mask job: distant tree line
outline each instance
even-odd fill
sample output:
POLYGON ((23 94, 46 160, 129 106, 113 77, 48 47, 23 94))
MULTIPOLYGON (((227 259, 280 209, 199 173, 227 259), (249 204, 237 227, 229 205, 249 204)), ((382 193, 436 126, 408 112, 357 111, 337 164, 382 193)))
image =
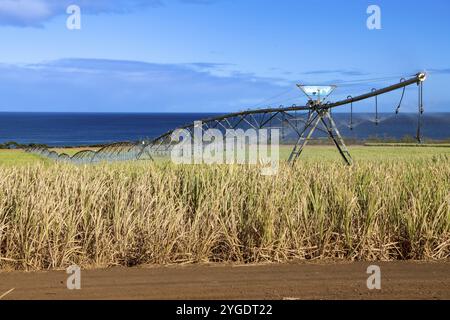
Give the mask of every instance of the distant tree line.
MULTIPOLYGON (((346 145, 363 145, 367 144, 388 143, 413 144, 418 144, 417 138, 410 135, 406 135, 400 138, 398 138, 387 136, 380 136, 372 135, 366 138, 343 137, 346 145)), ((308 144, 315 145, 331 145, 334 143, 327 137, 312 138, 308 144)), ((446 139, 440 139, 440 140, 423 137, 423 141, 427 144, 444 144, 446 145, 450 143, 450 138, 446 139)), ((291 139, 290 140, 281 142, 284 144, 292 144, 297 141, 291 139)))
POLYGON ((14 141, 7 141, 9 142, 1 143, 0 144, 0 149, 24 149, 32 147, 40 147, 47 148, 49 147, 45 144, 38 144, 34 143, 26 144, 21 144, 14 141))
MULTIPOLYGON (((414 136, 406 135, 401 138, 394 138, 386 136, 370 136, 365 139, 360 139, 352 137, 343 137, 347 145, 358 145, 384 143, 392 143, 413 144, 417 144, 417 140, 414 136)), ((14 141, 7 141, 9 142, 0 143, 0 149, 24 149, 33 147, 50 148, 48 145, 44 144, 34 143, 24 144, 18 143, 14 141)), ((310 140, 310 144, 315 145, 331 145, 332 143, 328 137, 321 137, 310 140)), ((445 139, 439 140, 424 138, 426 144, 450 144, 450 139, 445 139)), ((94 144, 96 145, 74 146, 59 146, 59 148, 64 148, 85 147, 94 148, 103 147, 103 144, 94 144)), ((282 144, 291 144, 295 143, 295 140, 283 141, 282 144)))

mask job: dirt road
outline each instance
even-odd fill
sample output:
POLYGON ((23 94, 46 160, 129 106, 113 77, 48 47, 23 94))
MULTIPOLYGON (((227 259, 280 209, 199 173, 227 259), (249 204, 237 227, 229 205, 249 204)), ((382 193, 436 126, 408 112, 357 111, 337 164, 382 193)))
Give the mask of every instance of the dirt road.
POLYGON ((201 265, 129 268, 114 268, 103 270, 81 270, 81 290, 68 290, 65 283, 69 275, 64 271, 36 272, 29 273, 21 272, 0 272, 0 298, 3 294, 3 299, 450 299, 450 262, 437 263, 401 262, 373 263, 381 267, 381 290, 368 290, 366 283, 369 276, 366 272, 367 268, 372 263, 362 262, 354 263, 313 263, 234 266, 228 265, 201 265))

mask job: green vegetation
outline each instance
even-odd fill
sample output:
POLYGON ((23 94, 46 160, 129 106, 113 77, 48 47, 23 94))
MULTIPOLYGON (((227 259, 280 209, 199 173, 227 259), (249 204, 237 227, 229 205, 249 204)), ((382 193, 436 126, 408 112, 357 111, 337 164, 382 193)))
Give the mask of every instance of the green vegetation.
MULTIPOLYGON (((34 154, 28 153, 21 149, 0 149, 0 165, 26 165, 36 163, 45 163, 49 164, 53 163, 51 160, 45 159, 34 154)), ((76 148, 68 148, 66 149, 53 149, 59 153, 65 153, 69 155, 72 155, 80 151, 86 149, 76 148)))
POLYGON ((72 148, 58 148, 50 149, 58 153, 64 153, 70 156, 72 156, 77 153, 81 151, 90 150, 97 150, 98 148, 80 147, 76 147, 72 148))
POLYGON ((46 160, 36 155, 24 152, 23 150, 0 150, 0 165, 12 166, 32 164, 35 163, 46 162, 49 160, 46 160))
MULTIPOLYGON (((431 158, 434 156, 445 155, 450 155, 450 148, 433 147, 425 148, 417 148, 413 146, 397 148, 389 147, 377 147, 353 146, 348 148, 352 156, 355 161, 380 161, 403 160, 415 160, 431 158)), ((334 146, 307 146, 298 161, 307 161, 311 160, 318 161, 340 161, 341 158, 337 150, 334 146)), ((292 149, 292 146, 280 146, 280 159, 287 159, 292 149)))
POLYGON ((422 144, 414 143, 365 143, 364 146, 369 146, 388 147, 432 147, 434 148, 439 147, 446 148, 450 148, 450 144, 446 143, 435 144, 421 143, 422 144))
MULTIPOLYGON (((362 146, 355 146, 349 147, 352 156, 355 161, 382 161, 410 159, 408 160, 432 158, 434 156, 450 154, 450 147, 443 147, 440 145, 430 146, 426 148, 420 148, 413 146, 396 147, 375 145, 370 147, 362 146)), ((340 161, 340 156, 334 146, 307 146, 299 161, 340 161)), ((43 161, 47 162, 49 161, 34 155, 26 153, 22 150, 0 150, 0 165, 9 164, 30 164, 43 161)), ((282 145, 280 148, 280 159, 283 160, 287 159, 292 149, 291 145, 282 145)), ((86 149, 78 148, 68 148, 62 149, 54 149, 57 153, 64 153, 71 155, 86 149)))
POLYGON ((0 165, 0 269, 39 269, 60 268, 75 263, 83 267, 172 263, 219 262, 283 262, 297 259, 393 260, 404 259, 431 260, 448 259, 450 255, 450 157, 444 148, 402 148, 356 147, 351 150, 356 161, 352 167, 343 165, 333 147, 314 147, 306 149, 305 158, 293 168, 283 163, 277 176, 262 176, 258 167, 215 165, 177 166, 167 162, 140 162, 79 166, 38 161, 31 155, 18 153, 6 155, 24 160, 20 166, 0 165))

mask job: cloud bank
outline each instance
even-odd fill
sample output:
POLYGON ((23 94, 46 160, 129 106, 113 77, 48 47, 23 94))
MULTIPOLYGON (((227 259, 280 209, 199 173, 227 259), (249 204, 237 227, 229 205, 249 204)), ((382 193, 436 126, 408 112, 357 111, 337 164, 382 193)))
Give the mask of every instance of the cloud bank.
POLYGON ((82 8, 82 12, 88 14, 111 13, 124 13, 131 12, 148 7, 156 7, 164 4, 159 0, 70 0, 0 0, 0 25, 8 26, 29 27, 42 27, 45 22, 58 15, 66 14, 66 10, 69 5, 74 4, 78 5, 82 8))
MULTIPOLYGON (((305 103, 305 98, 295 86, 296 81, 277 78, 262 77, 251 73, 233 72, 229 64, 201 62, 176 64, 165 64, 136 61, 97 59, 63 59, 34 64, 20 65, 0 64, 0 111, 94 112, 226 112, 242 110, 251 108, 294 104, 301 105, 305 103)), ((344 99, 348 94, 355 95, 370 91, 370 87, 356 83, 341 85, 338 77, 333 83, 340 85, 333 95, 332 100, 344 99)), ((441 96, 433 94, 433 77, 426 83, 428 98, 427 111, 445 111, 449 101, 436 101, 441 96)), ((395 92, 379 98, 380 111, 392 111, 398 103, 401 92, 395 92)), ((415 111, 417 105, 415 89, 410 87, 404 101, 404 110, 415 111)), ((360 111, 372 111, 374 101, 370 100, 358 105, 360 111)), ((391 83, 382 82, 377 87, 391 83)), ((448 69, 440 69, 444 74, 448 69)))
MULTIPOLYGON (((43 27, 44 23, 56 16, 66 14, 66 10, 68 6, 74 4, 80 6, 83 13, 89 14, 112 13, 121 14, 133 12, 150 7, 157 7, 164 6, 167 0, 0 0, 0 26, 31 27, 43 27)), ((178 0, 179 3, 189 5, 208 5, 216 3, 221 0, 178 0)))
POLYGON ((262 78, 252 74, 232 73, 225 75, 216 75, 226 64, 201 63, 183 64, 162 64, 132 61, 93 59, 65 59, 29 65, 0 65, 0 95, 2 99, 0 111, 47 111, 150 112, 219 112, 240 110, 250 107, 269 95, 274 95, 290 86, 280 84, 280 79, 262 78))

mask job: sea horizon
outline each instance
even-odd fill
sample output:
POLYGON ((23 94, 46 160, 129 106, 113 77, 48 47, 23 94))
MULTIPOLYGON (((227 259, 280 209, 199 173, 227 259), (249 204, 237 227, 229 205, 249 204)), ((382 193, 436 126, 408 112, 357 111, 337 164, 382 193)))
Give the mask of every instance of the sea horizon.
MULTIPOLYGON (((178 127, 226 113, 172 112, 32 112, 0 112, 0 143, 13 142, 21 144, 42 144, 54 147, 100 145, 125 141, 136 141, 154 138, 178 127)), ((399 140, 405 137, 415 138, 417 130, 417 113, 378 113, 379 124, 375 125, 375 113, 353 113, 353 130, 350 130, 350 113, 334 112, 333 115, 342 135, 347 139, 360 140, 366 140, 370 138, 399 140)), ((450 140, 450 113, 436 112, 430 112, 423 115, 422 137, 426 139, 439 140, 450 140)), ((281 126, 284 141, 295 141, 295 132, 287 126, 281 126)))
MULTIPOLYGON (((241 110, 232 111, 216 112, 207 112, 185 111, 187 112, 173 111, 156 112, 148 111, 0 111, 0 116, 2 113, 37 114, 216 114, 223 115, 238 112, 243 112, 251 109, 243 109, 241 110)), ((450 114, 450 111, 430 111, 423 114, 450 114)), ((398 114, 413 114, 417 115, 417 111, 403 111, 398 114)), ((332 113, 335 114, 350 114, 350 112, 337 111, 333 110, 332 113)), ((372 112, 358 112, 354 111, 353 114, 375 114, 372 112)), ((379 114, 395 114, 395 110, 391 112, 379 112, 379 114)), ((263 109, 265 108, 259 108, 253 110, 263 109)))

